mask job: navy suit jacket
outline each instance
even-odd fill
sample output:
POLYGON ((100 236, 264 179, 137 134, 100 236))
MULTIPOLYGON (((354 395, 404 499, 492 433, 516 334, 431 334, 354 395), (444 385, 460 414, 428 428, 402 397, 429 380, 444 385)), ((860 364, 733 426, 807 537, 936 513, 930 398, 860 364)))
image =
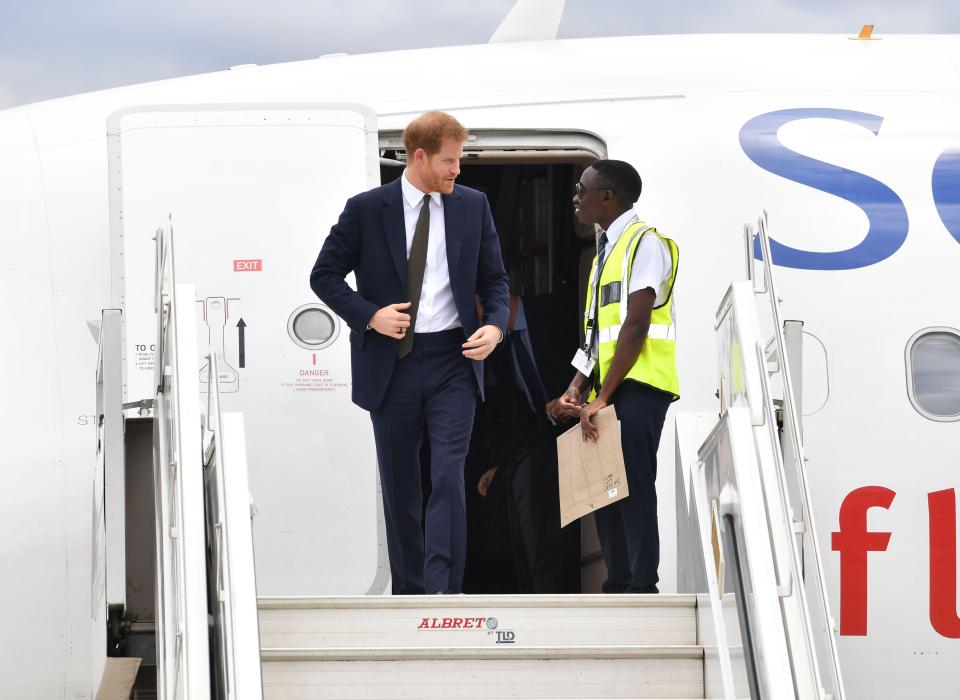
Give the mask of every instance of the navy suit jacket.
MULTIPOLYGON (((366 327, 377 310, 390 304, 407 302, 407 251, 401 183, 399 178, 387 184, 349 198, 339 219, 324 242, 310 276, 310 284, 317 296, 345 321, 351 330, 352 396, 354 403, 367 410, 375 410, 382 404, 397 358, 398 341, 366 327), (355 273, 357 290, 353 290, 344 279, 351 271, 355 273)), ((451 287, 460 322, 467 338, 482 325, 493 324, 505 333, 509 311, 508 277, 504 269, 498 238, 487 199, 483 193, 456 184, 453 193, 443 196, 447 256, 451 287), (483 323, 479 320, 475 298, 478 294, 484 314, 483 323)), ((473 361, 478 391, 483 398, 483 362, 473 361)))

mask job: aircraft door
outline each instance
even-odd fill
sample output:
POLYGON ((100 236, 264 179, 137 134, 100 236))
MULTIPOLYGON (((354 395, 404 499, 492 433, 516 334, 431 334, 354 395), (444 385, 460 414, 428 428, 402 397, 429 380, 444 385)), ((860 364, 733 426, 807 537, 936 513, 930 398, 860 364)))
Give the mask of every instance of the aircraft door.
MULTIPOLYGON (((218 353, 223 410, 245 413, 250 486, 255 506, 254 535, 259 595, 359 594, 384 591, 388 579, 371 427, 366 413, 352 405, 348 334, 343 322, 314 296, 307 279, 321 244, 349 197, 380 183, 376 115, 361 105, 289 104, 222 104, 131 108, 111 115, 108 125, 113 303, 125 310, 125 402, 153 396, 153 358, 156 335, 153 278, 155 231, 172 221, 177 281, 194 284, 200 356, 209 349, 218 353)), ((197 392, 207 392, 205 366, 197 378, 197 392)))

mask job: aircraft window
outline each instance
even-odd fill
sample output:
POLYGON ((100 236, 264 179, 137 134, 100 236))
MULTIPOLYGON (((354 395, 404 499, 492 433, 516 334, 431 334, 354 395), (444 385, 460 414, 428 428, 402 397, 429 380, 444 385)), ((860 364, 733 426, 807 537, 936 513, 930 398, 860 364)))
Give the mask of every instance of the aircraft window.
POLYGON ((326 347, 333 343, 339 334, 339 324, 336 318, 329 309, 319 304, 314 303, 304 305, 294 310, 288 321, 288 332, 291 338, 296 344, 309 350, 318 350, 326 347))
POLYGON ((950 328, 938 327, 925 329, 914 335, 907 344, 906 354, 908 381, 908 394, 912 404, 925 417, 937 421, 960 421, 960 331, 950 328))

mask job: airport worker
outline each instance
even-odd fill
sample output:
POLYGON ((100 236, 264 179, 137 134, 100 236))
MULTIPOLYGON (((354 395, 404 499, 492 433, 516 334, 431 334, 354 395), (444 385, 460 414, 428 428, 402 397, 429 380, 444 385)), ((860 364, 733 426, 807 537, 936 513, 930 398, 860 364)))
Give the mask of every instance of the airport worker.
POLYGON ((353 402, 370 412, 379 465, 393 594, 460 593, 466 556, 464 469, 478 396, 483 397, 483 362, 504 335, 508 317, 508 282, 488 201, 483 193, 455 184, 467 131, 455 118, 443 112, 428 112, 411 121, 402 135, 408 162, 400 178, 351 198, 323 244, 310 277, 312 290, 350 326, 353 402), (425 426, 429 442, 432 491, 423 517, 419 451, 425 426), (356 291, 343 279, 352 271, 355 275, 356 291), (479 298, 483 313, 479 313, 474 298, 479 298))
POLYGON ((591 420, 599 410, 613 403, 618 414, 629 496, 594 512, 607 574, 602 590, 609 593, 657 593, 659 550, 656 486, 657 450, 667 409, 680 395, 675 359, 675 310, 673 294, 679 259, 677 245, 640 220, 632 208, 641 193, 642 180, 631 164, 614 160, 600 160, 585 170, 574 190, 575 217, 583 224, 597 224, 601 230, 586 296, 584 346, 578 350, 573 362, 578 371, 564 394, 546 404, 549 417, 579 417, 584 439, 597 440, 598 430, 591 420))

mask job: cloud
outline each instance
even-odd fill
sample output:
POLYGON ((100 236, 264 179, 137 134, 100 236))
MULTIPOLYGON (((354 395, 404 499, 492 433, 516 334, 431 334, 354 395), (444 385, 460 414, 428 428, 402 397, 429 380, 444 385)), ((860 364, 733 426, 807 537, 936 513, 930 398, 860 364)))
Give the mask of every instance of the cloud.
POLYGON ((269 3, 240 0, 197 3, 180 0, 149 4, 115 0, 94 0, 82 3, 60 0, 41 3, 15 3, 0 10, 0 65, 6 64, 0 80, 14 100, 25 102, 115 86, 219 70, 243 63, 274 63, 313 58, 328 53, 353 53, 486 42, 511 5, 511 0, 489 0, 483 3, 454 0, 366 0, 356 3, 301 0, 279 0, 269 3))
POLYGON ((726 2, 705 3, 699 0, 674 0, 666 10, 650 2, 639 3, 622 0, 595 3, 581 0, 568 0, 559 35, 566 37, 649 34, 698 33, 722 32, 729 33, 767 32, 784 33, 835 33, 856 34, 863 24, 874 24, 880 33, 960 33, 960 4, 949 0, 922 0, 906 3, 901 0, 879 0, 836 3, 831 0, 730 0, 726 2))
MULTIPOLYGON (((7 2, 0 12, 0 107, 121 85, 219 70, 241 63, 271 63, 307 59, 334 52, 360 53, 399 49, 478 43, 486 42, 512 5, 512 0, 290 0, 208 0, 204 2, 169 0, 159 4, 125 0, 46 0, 42 2, 7 2)), ((562 38, 644 34, 716 32, 824 32, 853 34, 866 22, 877 24, 877 32, 960 32, 960 4, 952 0, 872 0, 859 0, 839 6, 830 0, 729 0, 723 3, 705 3, 700 0, 674 0, 671 4, 632 0, 567 0, 559 34, 562 38)))

